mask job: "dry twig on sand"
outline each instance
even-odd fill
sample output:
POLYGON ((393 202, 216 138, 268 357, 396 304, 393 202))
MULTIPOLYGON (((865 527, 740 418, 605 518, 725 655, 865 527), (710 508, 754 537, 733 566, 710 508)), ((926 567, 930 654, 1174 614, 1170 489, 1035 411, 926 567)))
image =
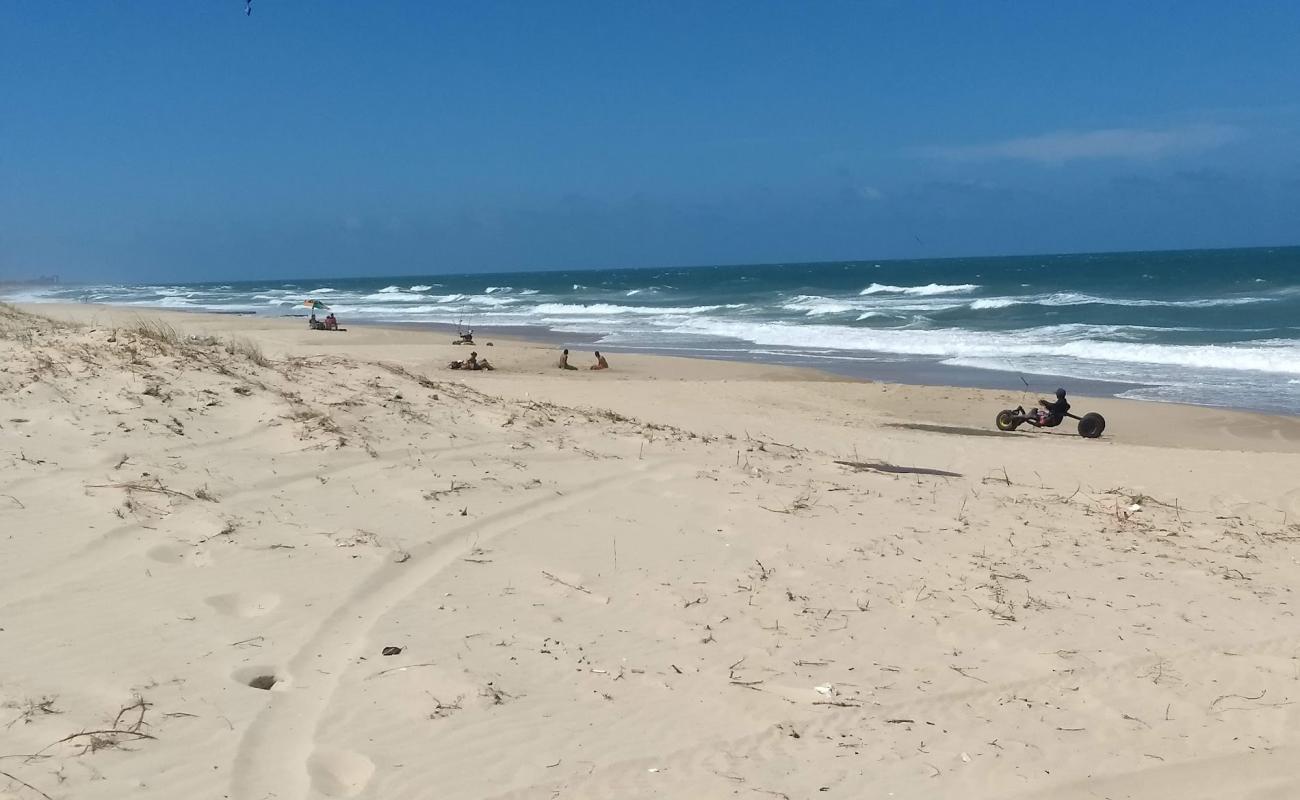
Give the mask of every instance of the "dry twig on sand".
POLYGON ((579 591, 591 595, 592 591, 583 585, 570 583, 544 570, 542 572, 544 577, 554 582, 579 591))
POLYGON ((143 720, 150 704, 138 695, 134 702, 120 709, 110 728, 75 733, 51 743, 36 753, 37 756, 60 744, 74 741, 89 736, 89 742, 84 744, 80 756, 88 752, 92 753, 102 749, 120 746, 123 737, 135 740, 156 740, 156 737, 140 730, 148 724, 143 720), (122 722, 133 712, 138 712, 137 716, 130 724, 123 727, 122 722))
POLYGON ((783 509, 778 509, 760 505, 761 509, 774 513, 779 513, 793 515, 798 511, 809 510, 813 508, 817 503, 819 499, 813 497, 811 488, 806 488, 793 500, 783 509))
POLYGON ((0 775, 32 791, 49 800, 53 800, 52 797, 43 791, 10 773, 0 770, 0 775))
POLYGON ((129 492, 138 491, 154 493, 194 500, 194 496, 186 493, 171 489, 162 485, 161 480, 155 479, 154 483, 149 483, 141 481, 134 481, 110 484, 88 484, 85 488, 109 488, 125 490, 129 492))

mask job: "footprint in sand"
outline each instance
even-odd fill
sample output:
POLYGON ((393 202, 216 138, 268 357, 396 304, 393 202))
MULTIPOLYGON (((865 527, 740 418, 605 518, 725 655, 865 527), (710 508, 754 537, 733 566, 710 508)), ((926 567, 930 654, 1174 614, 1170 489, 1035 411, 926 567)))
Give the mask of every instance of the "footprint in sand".
POLYGON ((255 665, 242 667, 234 671, 231 676, 236 682, 255 689, 270 691, 282 691, 288 688, 290 680, 288 675, 273 666, 267 665, 255 665))
POLYGON ((149 549, 145 554, 150 558, 161 563, 173 565, 207 566, 212 563, 212 557, 210 553, 197 549, 192 546, 177 544, 161 544, 149 549))
POLYGON ((214 609, 223 614, 245 618, 259 617, 273 610, 280 603, 280 596, 272 593, 259 594, 241 593, 232 593, 213 596, 206 598, 205 602, 214 609))
POLYGON ((329 748, 317 749, 309 759, 307 766, 313 790, 329 797, 354 797, 364 789, 375 771, 375 766, 370 759, 356 752, 329 748))

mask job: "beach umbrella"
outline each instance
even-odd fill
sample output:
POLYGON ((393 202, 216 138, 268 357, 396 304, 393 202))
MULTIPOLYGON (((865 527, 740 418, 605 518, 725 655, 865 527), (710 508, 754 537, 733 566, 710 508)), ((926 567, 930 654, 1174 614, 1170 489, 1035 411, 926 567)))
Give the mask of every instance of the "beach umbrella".
POLYGON ((303 305, 313 310, 329 310, 329 306, 318 300, 311 299, 303 301, 303 305))

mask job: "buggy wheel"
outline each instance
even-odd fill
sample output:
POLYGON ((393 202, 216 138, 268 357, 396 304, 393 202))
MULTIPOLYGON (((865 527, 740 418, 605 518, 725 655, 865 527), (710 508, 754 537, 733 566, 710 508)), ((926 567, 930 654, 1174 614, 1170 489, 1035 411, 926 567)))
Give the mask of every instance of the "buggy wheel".
POLYGON ((1010 410, 1001 410, 996 417, 996 427, 1001 431, 1005 432, 1014 431, 1020 424, 1016 421, 1014 412, 1010 410))
POLYGON ((1101 436, 1105 428, 1106 424, 1104 417, 1101 414, 1094 412, 1083 415, 1078 424, 1078 431, 1079 435, 1085 438, 1097 438, 1101 436))

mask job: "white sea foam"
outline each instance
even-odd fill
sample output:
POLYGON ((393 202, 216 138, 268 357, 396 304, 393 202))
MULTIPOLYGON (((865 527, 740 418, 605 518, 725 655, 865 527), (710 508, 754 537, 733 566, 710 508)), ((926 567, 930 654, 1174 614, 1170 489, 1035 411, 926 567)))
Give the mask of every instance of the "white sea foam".
POLYGON ((1009 333, 978 332, 952 328, 931 330, 855 328, 842 326, 772 322, 757 323, 703 318, 682 320, 671 329, 679 332, 737 339, 761 345, 807 347, 811 341, 829 350, 855 350, 949 358, 966 357, 995 358, 1036 356, 1131 364, 1153 364, 1217 370, 1252 371, 1300 375, 1300 342, 1289 340, 1268 340, 1245 345, 1163 345, 1099 340, 1088 335, 1104 333, 1095 326, 1056 326, 1009 333))
POLYGON ((360 306, 334 305, 330 307, 340 315, 345 314, 369 316, 406 316, 423 315, 431 321, 446 320, 454 321, 456 316, 455 310, 444 306, 426 304, 409 306, 360 306))
POLYGON ((946 294, 966 293, 980 289, 979 285, 972 284, 948 285, 932 283, 919 286, 899 286, 874 283, 861 291, 859 295, 894 294, 900 294, 918 296, 926 296, 946 294))
POLYGON ((535 289, 524 289, 519 292, 520 295, 527 296, 539 294, 539 290, 535 289))
POLYGON ((1023 301, 1016 298, 1004 297, 997 297, 995 298, 987 298, 974 300, 971 304, 971 308, 976 310, 1004 308, 1019 304, 1023 301))
POLYGON ((398 293, 402 291, 401 287, 394 285, 392 285, 379 290, 380 293, 398 293))
POLYGON ((806 317, 840 313, 876 311, 893 314, 907 312, 931 312, 963 307, 968 301, 942 297, 927 298, 903 295, 888 297, 874 296, 866 298, 837 298, 814 295, 796 295, 783 303, 780 308, 786 311, 802 312, 806 317))
POLYGON ((1237 306, 1273 302, 1279 298, 1271 297, 1204 298, 1184 300, 1166 300, 1135 298, 1117 298, 1098 296, 1075 292, 1059 292, 1051 294, 985 298, 973 300, 969 306, 975 310, 1004 308, 1016 305, 1035 305, 1053 307, 1088 305, 1104 305, 1138 307, 1202 308, 1237 306))
POLYGON ((513 287, 506 286, 502 287, 490 286, 485 289, 485 293, 490 294, 501 292, 509 292, 513 291, 513 287))
POLYGON ((686 307, 678 307, 626 306, 601 303, 584 305, 555 303, 542 303, 530 309, 534 313, 545 316, 571 315, 614 316, 626 315, 673 316, 700 314, 727 308, 741 308, 744 304, 713 305, 686 307))
POLYGON ((423 294, 403 292, 399 290, 394 290, 384 289, 377 293, 361 296, 361 300, 373 302, 387 302, 416 301, 428 298, 423 294))
POLYGON ((325 294, 337 292, 334 288, 326 287, 311 290, 310 294, 325 294))
POLYGON ((412 292, 426 292, 432 289, 434 287, 431 285, 413 285, 407 288, 412 292))
POLYGON ((799 295, 782 305, 783 310, 803 312, 808 316, 816 316, 839 313, 843 313, 861 310, 860 304, 819 296, 799 295))

